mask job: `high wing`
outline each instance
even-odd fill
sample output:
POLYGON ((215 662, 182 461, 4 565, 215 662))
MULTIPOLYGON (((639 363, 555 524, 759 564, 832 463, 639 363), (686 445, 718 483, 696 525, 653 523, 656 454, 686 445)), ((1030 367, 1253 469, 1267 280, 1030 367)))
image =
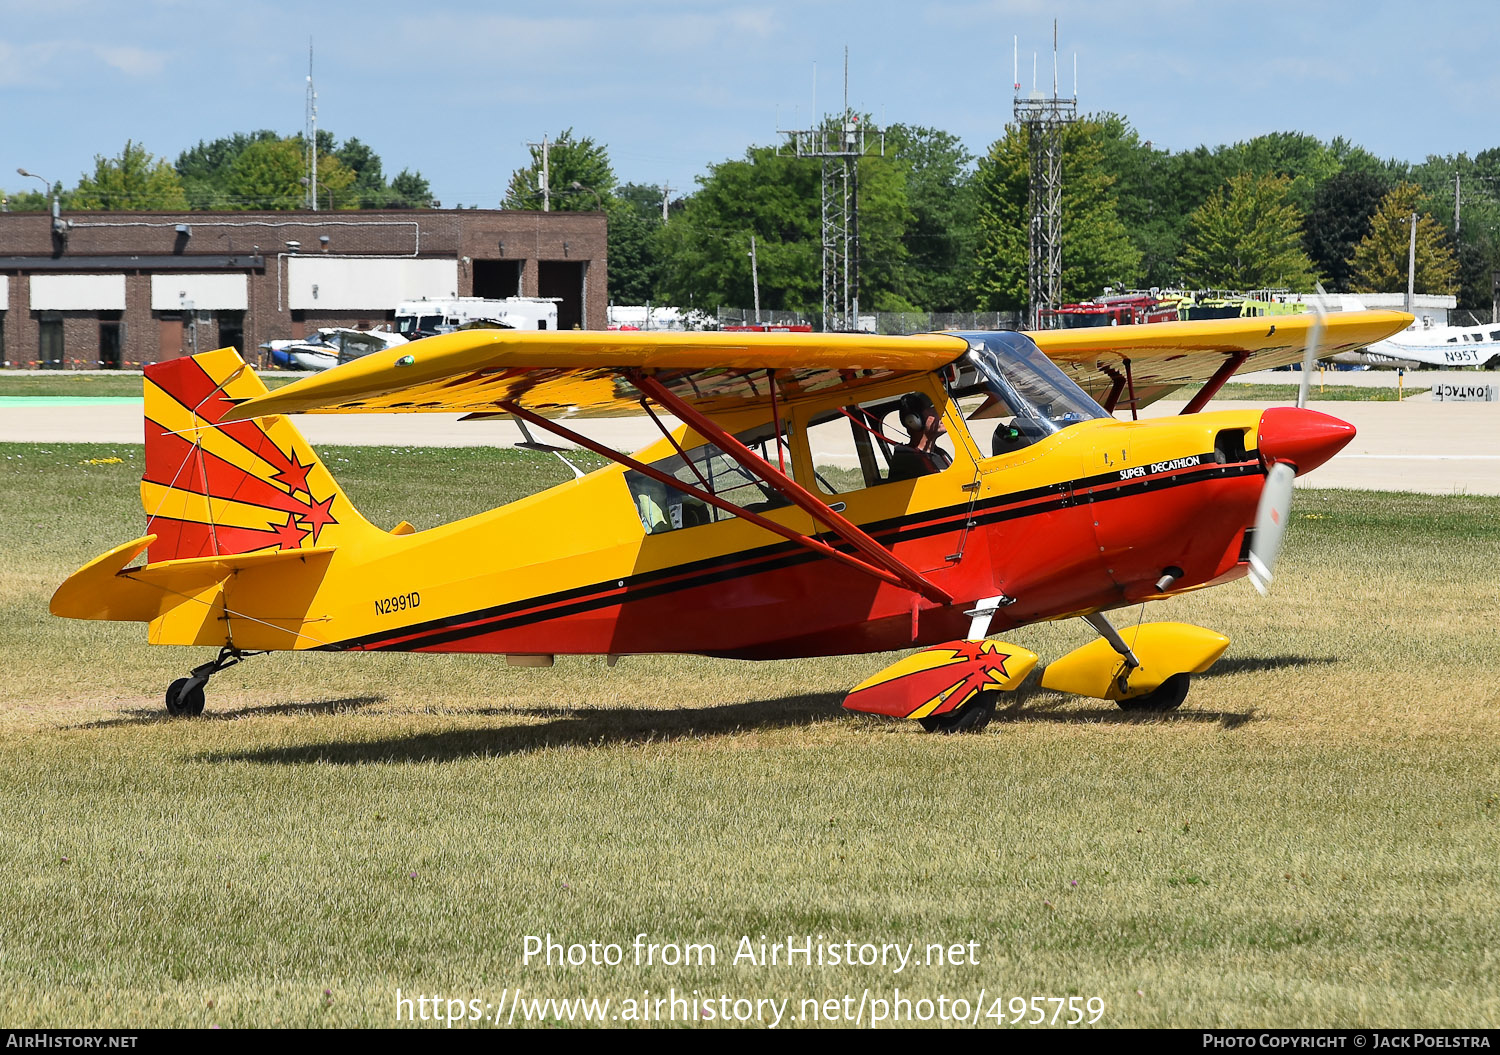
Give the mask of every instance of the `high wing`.
MULTIPOLYGON (((549 332, 474 330, 442 335, 366 356, 323 375, 299 381, 230 410, 226 421, 282 413, 427 412, 495 414, 511 403, 547 418, 616 416, 640 411, 641 394, 631 377, 646 372, 700 412, 708 414, 768 407, 772 400, 766 372, 776 371, 776 398, 787 401, 836 387, 854 390, 903 376, 916 376, 951 363, 965 353, 967 342, 955 335, 882 336, 862 334, 771 333, 549 332)), ((1213 388, 1237 371, 1267 369, 1301 361, 1315 321, 1311 313, 1302 315, 1040 331, 1028 334, 1075 382, 1109 410, 1124 405, 1145 406, 1184 385, 1208 381, 1213 388)), ((1356 311, 1327 315, 1320 343, 1321 356, 1361 348, 1404 328, 1412 317, 1394 311, 1356 311)))
MULTIPOLYGON (((1189 383, 1224 381, 1235 372, 1269 369, 1301 361, 1317 317, 1311 312, 1305 314, 1029 332, 1040 348, 1081 387, 1110 411, 1132 399, 1137 410, 1189 383)), ((1320 358, 1363 347, 1408 327, 1413 317, 1403 312, 1367 310, 1326 314, 1319 346, 1320 358)))
POLYGON ((642 394, 632 379, 647 373, 701 413, 710 414, 769 407, 772 397, 766 373, 775 371, 775 399, 785 401, 842 386, 850 391, 905 376, 918 376, 955 361, 967 351, 967 341, 954 335, 883 336, 859 334, 773 333, 769 334, 624 332, 535 332, 485 329, 455 332, 374 353, 319 376, 307 378, 233 408, 224 419, 239 420, 270 414, 384 412, 504 413, 509 403, 544 417, 595 417, 639 413, 642 394))

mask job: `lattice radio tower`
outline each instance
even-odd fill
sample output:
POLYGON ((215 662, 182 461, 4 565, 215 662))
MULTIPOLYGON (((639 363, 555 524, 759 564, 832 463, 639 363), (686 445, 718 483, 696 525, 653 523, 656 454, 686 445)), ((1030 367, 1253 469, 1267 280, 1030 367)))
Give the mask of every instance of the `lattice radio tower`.
POLYGON ((1041 328, 1042 312, 1059 306, 1062 267, 1061 252, 1062 133, 1064 126, 1077 120, 1076 57, 1073 98, 1059 98, 1057 91, 1057 24, 1054 20, 1052 95, 1047 98, 1037 88, 1034 55, 1033 88, 1029 95, 1022 96, 1018 68, 1018 53, 1014 54, 1014 120, 1027 132, 1029 155, 1028 266, 1029 324, 1034 328, 1041 328))
MULTIPOLYGON (((821 160, 822 315, 824 332, 853 331, 858 328, 859 242, 858 205, 858 160, 872 152, 884 156, 884 135, 882 130, 866 126, 848 105, 848 51, 844 56, 844 106, 837 120, 823 120, 819 128, 777 131, 792 138, 797 156, 821 160)), ((813 113, 817 115, 815 95, 813 113)))

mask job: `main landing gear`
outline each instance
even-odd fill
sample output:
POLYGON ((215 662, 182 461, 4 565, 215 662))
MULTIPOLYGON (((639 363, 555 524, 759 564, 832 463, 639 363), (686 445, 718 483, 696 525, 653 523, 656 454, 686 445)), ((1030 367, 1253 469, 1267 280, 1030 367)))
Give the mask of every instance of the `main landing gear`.
POLYGON ((212 675, 249 657, 260 653, 243 652, 230 646, 224 646, 215 660, 192 669, 189 676, 174 680, 166 690, 165 701, 167 712, 173 716, 197 716, 202 714, 205 704, 205 686, 212 675))
POLYGON ((980 692, 965 705, 951 712, 921 718, 917 720, 925 732, 947 734, 982 731, 994 717, 1000 693, 995 691, 980 692))

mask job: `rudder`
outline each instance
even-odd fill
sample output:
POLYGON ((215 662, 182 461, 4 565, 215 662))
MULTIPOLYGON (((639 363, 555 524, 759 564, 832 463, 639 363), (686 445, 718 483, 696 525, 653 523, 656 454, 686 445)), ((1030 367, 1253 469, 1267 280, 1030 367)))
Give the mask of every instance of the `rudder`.
POLYGON ((337 546, 362 533, 378 531, 359 514, 296 427, 284 415, 224 424, 220 418, 231 406, 268 391, 259 378, 231 347, 145 367, 145 469, 140 490, 147 517, 147 532, 157 536, 148 551, 148 562, 248 553, 260 550, 337 546))

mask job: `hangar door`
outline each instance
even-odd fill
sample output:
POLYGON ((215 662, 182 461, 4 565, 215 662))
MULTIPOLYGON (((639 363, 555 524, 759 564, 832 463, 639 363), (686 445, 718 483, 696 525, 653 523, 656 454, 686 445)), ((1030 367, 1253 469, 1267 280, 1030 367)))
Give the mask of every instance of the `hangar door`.
POLYGON ((558 330, 582 329, 584 324, 584 282, 587 264, 583 261, 538 261, 538 296, 545 298, 558 298, 558 330))

